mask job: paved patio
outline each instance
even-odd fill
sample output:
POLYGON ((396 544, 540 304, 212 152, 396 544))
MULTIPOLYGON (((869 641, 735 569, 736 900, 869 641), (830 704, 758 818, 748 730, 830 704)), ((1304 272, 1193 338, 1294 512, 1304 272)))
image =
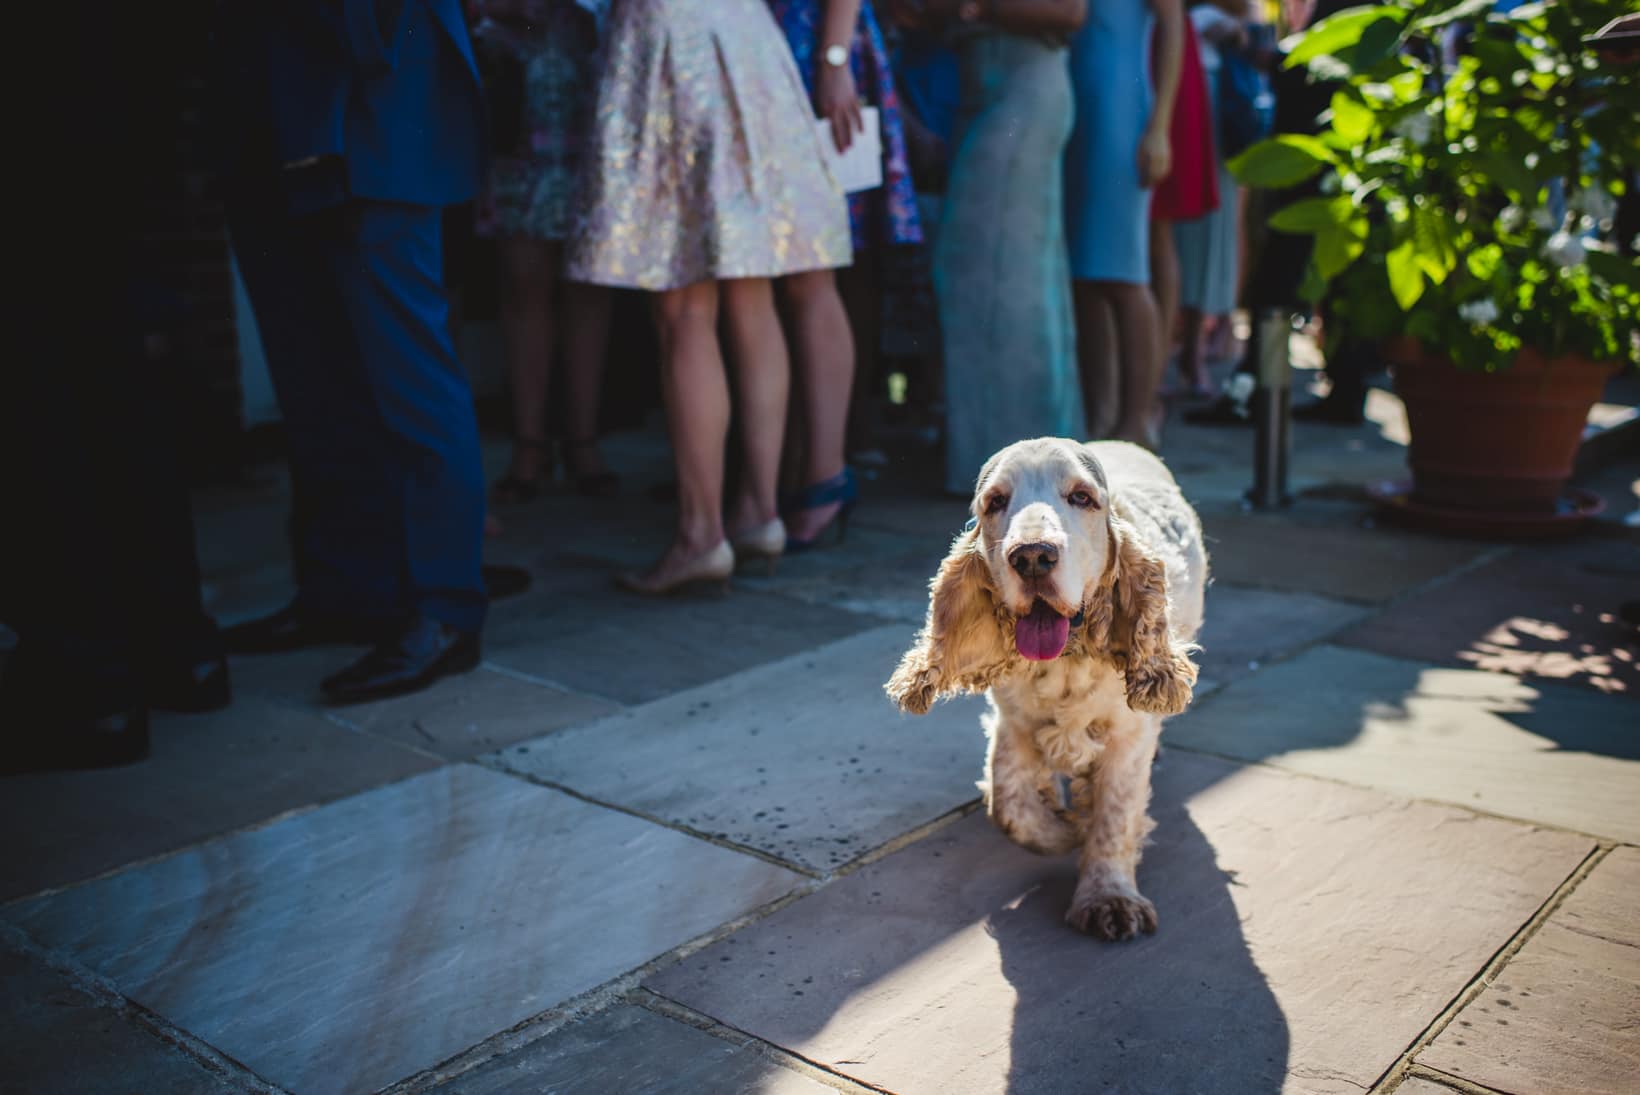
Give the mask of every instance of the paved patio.
MULTIPOLYGON (((1204 517, 1215 562, 1197 703, 1168 726, 1156 776, 1156 833, 1140 875, 1161 916, 1158 935, 1115 946, 1074 935, 1060 920, 1074 880, 1071 861, 1035 858, 1002 839, 975 810, 982 749, 977 700, 949 703, 922 720, 897 715, 880 688, 922 613, 926 578, 964 518, 963 503, 931 494, 933 455, 908 444, 871 484, 845 547, 784 561, 775 577, 745 576, 729 598, 641 602, 611 588, 610 570, 658 551, 668 516, 643 490, 668 475, 665 442, 652 432, 619 435, 609 449, 626 482, 614 501, 555 496, 506 514, 492 558, 529 567, 534 587, 494 606, 483 669, 410 698, 328 711, 316 703, 315 680, 350 654, 342 648, 235 661, 236 704, 220 714, 158 719, 154 758, 135 768, 0 782, 0 822, 10 840, 0 871, 0 1092, 817 1093, 1487 1092, 1633 1092, 1640 1062, 1640 643, 1611 614, 1640 591, 1640 532, 1629 526, 1640 459, 1608 467, 1591 482, 1611 504, 1606 521, 1576 541, 1530 546, 1447 540, 1374 525, 1356 487, 1402 474, 1398 404, 1376 392, 1372 427, 1298 431, 1295 508, 1275 515, 1242 512, 1249 434, 1174 427, 1166 455, 1204 517)), ((200 493, 201 539, 212 607, 227 622, 283 602, 283 489, 271 468, 267 486, 200 493)))

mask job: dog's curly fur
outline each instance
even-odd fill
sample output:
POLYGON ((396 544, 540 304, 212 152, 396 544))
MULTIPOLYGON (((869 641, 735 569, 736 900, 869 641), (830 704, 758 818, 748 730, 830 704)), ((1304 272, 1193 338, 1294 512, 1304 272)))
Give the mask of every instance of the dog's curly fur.
POLYGON ((978 477, 970 527, 957 537, 933 580, 926 624, 885 687, 904 711, 922 714, 941 696, 986 691, 991 702, 984 723, 990 741, 983 789, 990 817, 1011 839, 1040 854, 1058 854, 1080 848, 1080 879, 1066 920, 1101 939, 1121 939, 1156 928, 1156 909, 1138 891, 1134 874, 1149 831, 1150 770, 1163 718, 1187 707, 1197 675, 1191 656, 1202 619, 1207 562, 1199 521, 1161 461, 1136 445, 1046 438, 1016 443, 993 456, 978 477), (1015 626, 1039 599, 1064 618, 1081 614, 1062 653, 1051 661, 1028 660, 1015 649, 1015 626), (1022 546, 1051 548, 1057 561, 1049 574, 1025 576, 1014 553, 1022 546))

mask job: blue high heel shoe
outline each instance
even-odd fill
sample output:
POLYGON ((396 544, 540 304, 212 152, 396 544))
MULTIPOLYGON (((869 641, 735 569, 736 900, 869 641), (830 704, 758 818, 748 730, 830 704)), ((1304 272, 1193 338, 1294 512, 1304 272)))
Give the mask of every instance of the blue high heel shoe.
POLYGON ((851 469, 846 467, 838 475, 811 485, 783 499, 782 511, 789 513, 800 510, 816 509, 833 504, 840 504, 840 508, 830 522, 811 538, 804 539, 788 536, 785 549, 786 554, 798 554, 818 547, 834 523, 837 530, 837 543, 841 544, 845 537, 848 520, 858 500, 858 485, 851 469))

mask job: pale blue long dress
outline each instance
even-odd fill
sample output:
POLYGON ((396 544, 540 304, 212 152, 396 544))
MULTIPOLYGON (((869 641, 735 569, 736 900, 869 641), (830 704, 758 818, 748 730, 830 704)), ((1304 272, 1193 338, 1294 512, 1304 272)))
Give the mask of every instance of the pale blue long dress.
POLYGON ((1087 20, 1071 41, 1070 64, 1075 96, 1075 126, 1065 159, 1067 234, 1071 269, 1074 279, 1150 284, 1148 239, 1151 190, 1141 186, 1138 171, 1138 147, 1154 105, 1150 67, 1152 15, 1148 0, 1096 0, 1088 5, 1087 20))
POLYGON ((1014 441, 1039 436, 1084 436, 1084 413, 1077 366, 1063 226, 1063 152, 1072 124, 1072 103, 1065 49, 1051 40, 986 30, 967 32, 952 43, 959 57, 962 97, 941 224, 934 251, 934 274, 946 364, 948 416, 945 486, 951 493, 969 493, 986 458, 1014 441))

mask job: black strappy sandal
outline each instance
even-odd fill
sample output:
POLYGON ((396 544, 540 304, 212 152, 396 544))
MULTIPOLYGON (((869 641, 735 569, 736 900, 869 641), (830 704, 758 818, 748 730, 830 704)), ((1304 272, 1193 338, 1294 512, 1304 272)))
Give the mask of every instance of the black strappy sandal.
POLYGON ((527 479, 516 476, 510 471, 493 485, 491 497, 495 503, 503 505, 519 505, 533 501, 549 487, 553 478, 553 449, 550 441, 545 439, 515 438, 513 442, 515 448, 523 448, 547 453, 546 465, 536 476, 527 479))
POLYGON ((598 472, 584 473, 576 470, 576 462, 570 455, 576 451, 584 452, 595 449, 598 443, 598 437, 568 438, 563 441, 561 447, 563 466, 572 483, 574 492, 585 497, 611 497, 619 491, 619 475, 607 470, 598 472))

